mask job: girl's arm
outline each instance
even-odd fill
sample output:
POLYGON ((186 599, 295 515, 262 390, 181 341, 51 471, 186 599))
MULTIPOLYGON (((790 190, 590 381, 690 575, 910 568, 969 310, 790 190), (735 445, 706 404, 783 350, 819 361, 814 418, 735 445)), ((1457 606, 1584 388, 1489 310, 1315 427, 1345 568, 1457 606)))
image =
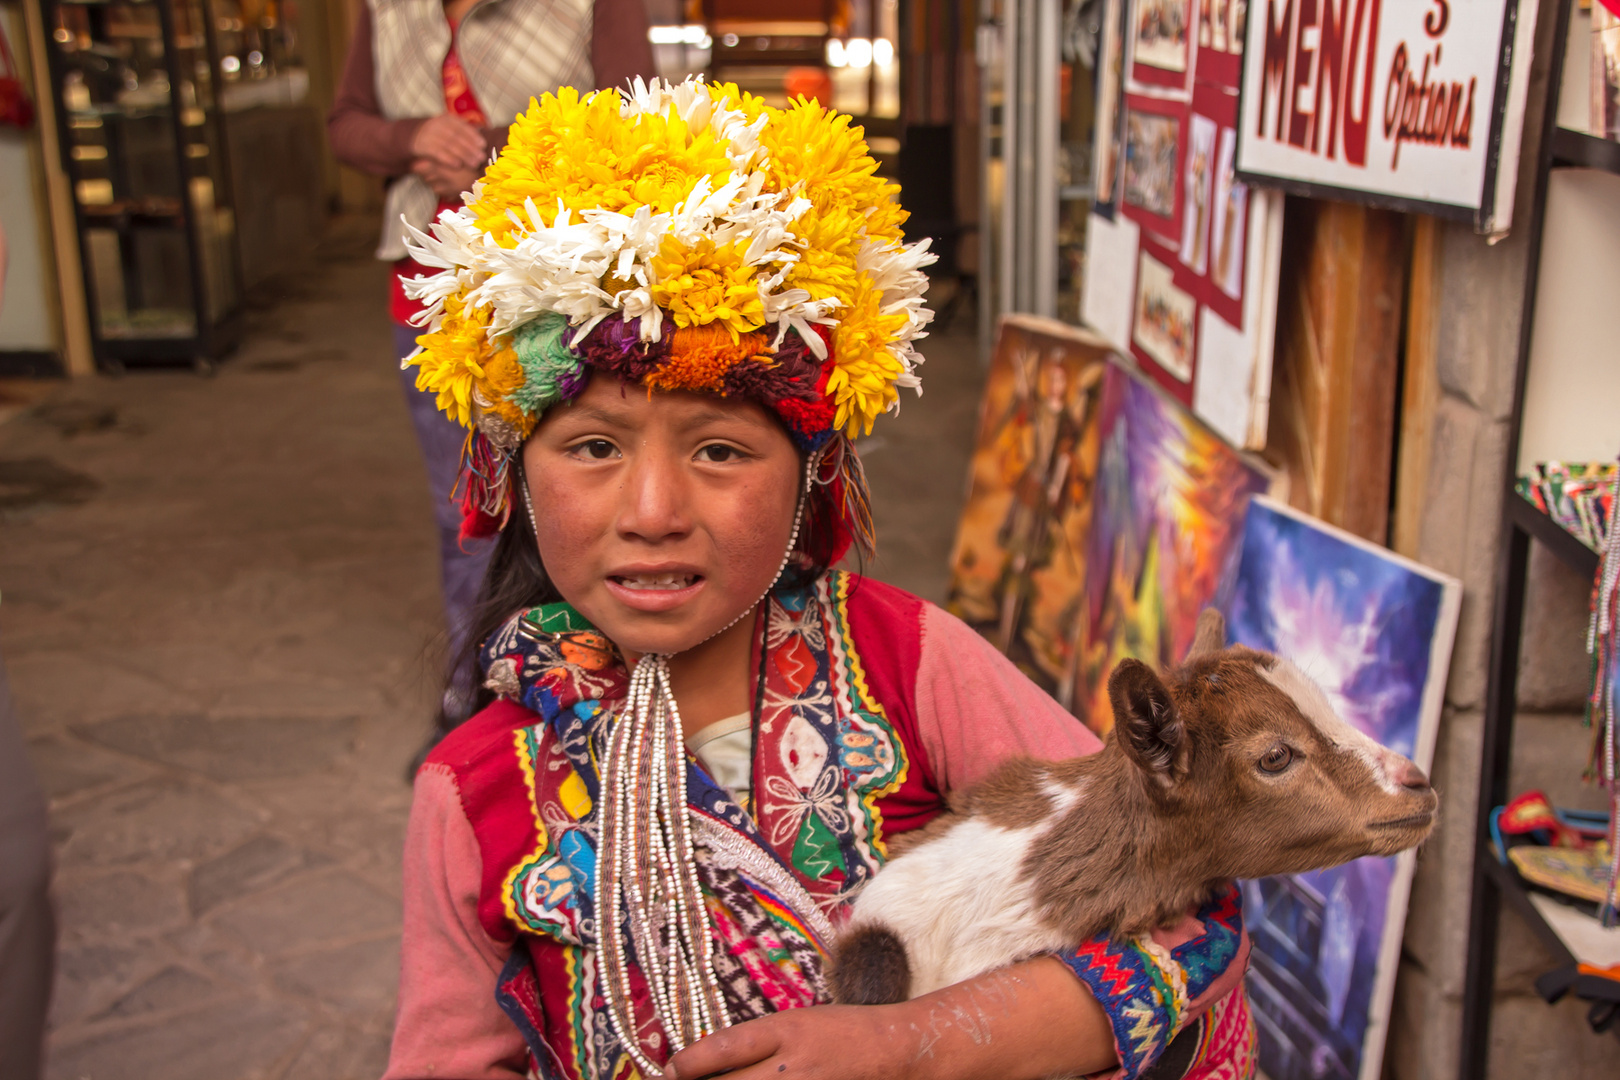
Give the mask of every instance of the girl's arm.
POLYGON ((1072 951, 1020 962, 903 1003, 878 1006, 830 1006, 786 1011, 718 1032, 676 1055, 670 1062, 677 1080, 693 1080, 725 1072, 728 1080, 770 1080, 781 1074, 820 1080, 1028 1080, 1111 1072, 1115 1078, 1136 1078, 1159 1059, 1178 1032, 1200 1017, 1216 1017, 1215 1033, 1187 1032, 1194 1043, 1177 1055, 1173 1076, 1187 1075, 1207 1055, 1242 1055, 1236 1044, 1250 1040, 1245 1002, 1234 996, 1248 961, 1234 886, 1173 930, 1154 933, 1152 945, 1111 942, 1105 934, 1072 951))
POLYGON ((878 1006, 829 1006, 785 1011, 719 1032, 675 1055, 670 1064, 677 1080, 692 1080, 726 1072, 728 1080, 775 1080, 782 1076, 824 1080, 1027 1080, 1097 1073, 1115 1065, 1109 1019, 1094 997, 1055 958, 1037 958, 995 971, 907 1002, 878 1006))
POLYGON ((521 1033, 496 1004, 494 989, 511 947, 492 940, 478 919, 477 908, 481 870, 481 855, 449 769, 431 763, 418 771, 406 839, 403 867, 403 917, 400 988, 389 1064, 384 1080, 520 1080, 526 1074, 526 1049, 521 1033))

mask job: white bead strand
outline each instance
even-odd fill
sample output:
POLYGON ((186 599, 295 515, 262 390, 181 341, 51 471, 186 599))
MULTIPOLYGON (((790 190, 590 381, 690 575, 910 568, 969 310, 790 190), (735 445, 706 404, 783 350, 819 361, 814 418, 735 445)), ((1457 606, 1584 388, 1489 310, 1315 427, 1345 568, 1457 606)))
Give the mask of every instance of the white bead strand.
MULTIPOLYGON (((637 966, 641 970, 671 1054, 732 1023, 713 968, 715 939, 697 868, 696 849, 688 819, 687 765, 680 714, 671 688, 666 656, 648 653, 637 662, 622 709, 614 719, 602 767, 602 813, 595 902, 609 1020, 615 1034, 640 1073, 649 1080, 662 1074, 641 1049, 629 974, 630 957, 623 928, 627 923, 637 966)), ((766 593, 704 641, 719 635, 758 608, 792 560, 802 527, 805 507, 824 452, 806 459, 804 479, 785 553, 766 593)))

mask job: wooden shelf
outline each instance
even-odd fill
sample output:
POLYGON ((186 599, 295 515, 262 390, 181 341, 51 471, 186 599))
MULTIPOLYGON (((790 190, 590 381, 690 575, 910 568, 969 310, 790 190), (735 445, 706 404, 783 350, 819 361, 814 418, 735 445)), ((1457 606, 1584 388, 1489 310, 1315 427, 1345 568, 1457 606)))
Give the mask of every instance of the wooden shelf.
POLYGON ((1567 128, 1560 127, 1555 129, 1552 139, 1552 163, 1554 167, 1586 167, 1620 175, 1620 143, 1601 138, 1567 128))
POLYGON ((1476 856, 1484 873, 1555 959, 1558 966, 1572 966, 1578 961, 1530 900, 1528 891, 1512 866, 1503 864, 1497 856, 1493 846, 1486 843, 1476 856))
MULTIPOLYGON (((1494 888, 1510 908, 1515 911, 1554 959, 1554 966, 1536 980, 1537 991, 1550 1002, 1568 991, 1587 1001, 1613 1001, 1613 985, 1604 976, 1580 974, 1577 959, 1559 935, 1548 923, 1530 897, 1531 890, 1513 867, 1500 862, 1493 845, 1487 843, 1476 853, 1476 865, 1490 887, 1494 888)), ((1620 1039, 1620 1024, 1608 1029, 1616 1039, 1620 1039)))
POLYGON ((1562 561, 1586 578, 1595 578, 1600 556, 1527 500, 1515 490, 1508 493, 1506 504, 1508 516, 1515 526, 1550 549, 1562 561))

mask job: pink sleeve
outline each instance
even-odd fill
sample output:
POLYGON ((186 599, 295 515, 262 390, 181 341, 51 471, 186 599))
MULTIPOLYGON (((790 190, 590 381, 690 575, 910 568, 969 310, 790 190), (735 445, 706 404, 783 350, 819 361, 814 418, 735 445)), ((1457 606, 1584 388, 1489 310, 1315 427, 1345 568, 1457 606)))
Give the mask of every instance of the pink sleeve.
POLYGON ((478 846, 449 768, 429 763, 416 777, 403 861, 403 924, 400 985, 395 1027, 386 1080, 519 1080, 525 1075, 527 1051, 519 1030, 496 1004, 494 987, 511 948, 491 940, 476 914, 482 863, 478 846))
POLYGON ((1017 669, 1005 656, 959 619, 932 604, 922 606, 922 642, 915 689, 919 733, 940 790, 947 794, 978 781, 1005 759, 1016 756, 1057 759, 1095 753, 1102 745, 1098 737, 1017 669))

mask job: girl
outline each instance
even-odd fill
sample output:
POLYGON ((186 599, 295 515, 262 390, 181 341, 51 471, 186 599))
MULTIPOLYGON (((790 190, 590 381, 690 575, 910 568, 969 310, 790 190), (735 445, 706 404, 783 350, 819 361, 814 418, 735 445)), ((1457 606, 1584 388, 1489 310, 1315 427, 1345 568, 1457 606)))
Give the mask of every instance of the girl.
MULTIPOLYGON (((850 120, 805 102, 777 111, 728 86, 637 84, 629 95, 557 93, 534 105, 462 208, 416 238, 416 259, 443 272, 407 283, 429 305, 417 380, 470 433, 464 475, 464 533, 498 536, 474 650, 483 681, 482 711, 447 735, 419 772, 407 841, 401 994, 388 1078, 550 1077, 587 1080, 641 1077, 1028 1078, 1095 1073, 1244 1076, 1253 1072, 1253 1031, 1240 983, 1247 952, 1234 889, 1169 933, 1034 958, 902 1005, 829 1006, 824 955, 841 910, 886 861, 890 843, 942 812, 947 797, 1014 753, 1070 757, 1099 743, 959 620, 902 592, 831 568, 854 542, 871 551, 865 483, 850 440, 916 382, 911 344, 926 323, 923 245, 902 244, 899 212, 850 120)), ((961 866, 996 888, 997 866, 961 866)))

